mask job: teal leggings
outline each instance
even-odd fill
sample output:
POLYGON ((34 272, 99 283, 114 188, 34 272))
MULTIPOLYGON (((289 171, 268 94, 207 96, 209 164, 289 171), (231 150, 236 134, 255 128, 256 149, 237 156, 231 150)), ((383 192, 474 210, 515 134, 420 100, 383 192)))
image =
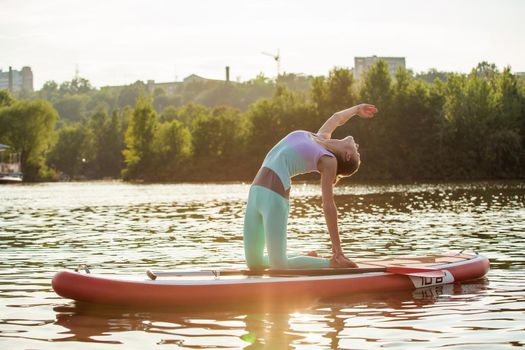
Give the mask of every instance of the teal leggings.
POLYGON ((275 192, 265 187, 252 184, 249 194, 244 223, 244 246, 247 265, 249 269, 254 269, 271 268, 275 269, 298 268, 318 268, 329 267, 329 260, 325 259, 307 256, 293 256, 288 257, 286 253, 287 247, 287 225, 289 209, 289 203, 287 199, 275 192), (267 256, 264 255, 264 249, 266 245, 267 251, 267 256))

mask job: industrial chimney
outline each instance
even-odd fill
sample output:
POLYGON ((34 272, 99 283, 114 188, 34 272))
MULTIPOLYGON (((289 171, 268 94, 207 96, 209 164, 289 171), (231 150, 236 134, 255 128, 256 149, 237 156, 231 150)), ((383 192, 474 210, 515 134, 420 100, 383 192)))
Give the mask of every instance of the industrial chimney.
POLYGON ((8 79, 8 88, 10 92, 13 92, 13 71, 11 66, 9 66, 8 79))

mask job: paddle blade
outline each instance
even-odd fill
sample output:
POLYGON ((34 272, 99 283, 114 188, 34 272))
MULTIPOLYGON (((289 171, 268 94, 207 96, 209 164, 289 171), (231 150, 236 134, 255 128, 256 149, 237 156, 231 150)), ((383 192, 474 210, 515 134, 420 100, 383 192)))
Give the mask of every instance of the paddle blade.
POLYGON ((385 268, 385 272, 397 274, 407 275, 421 277, 426 277, 430 278, 439 277, 444 277, 445 273, 440 270, 428 268, 407 267, 401 266, 389 266, 385 268))

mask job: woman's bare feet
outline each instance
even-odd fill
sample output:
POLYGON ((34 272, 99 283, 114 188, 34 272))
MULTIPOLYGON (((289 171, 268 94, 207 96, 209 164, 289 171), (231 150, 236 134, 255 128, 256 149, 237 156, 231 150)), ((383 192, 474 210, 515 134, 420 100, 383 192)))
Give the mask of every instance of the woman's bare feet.
POLYGON ((306 256, 315 257, 320 257, 318 253, 315 251, 311 251, 307 253, 306 256))
POLYGON ((359 266, 358 265, 346 257, 341 253, 337 254, 334 254, 330 260, 330 267, 335 268, 356 268, 359 266))

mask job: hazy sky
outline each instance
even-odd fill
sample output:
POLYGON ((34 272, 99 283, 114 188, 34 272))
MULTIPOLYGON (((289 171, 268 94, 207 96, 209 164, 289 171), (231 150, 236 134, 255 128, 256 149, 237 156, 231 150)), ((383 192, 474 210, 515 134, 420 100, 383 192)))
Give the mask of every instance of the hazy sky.
POLYGON ((419 72, 433 67, 440 70, 467 72, 482 60, 495 63, 500 68, 509 64, 514 71, 525 71, 525 0, 480 1, 460 0, 392 0, 388 1, 272 0, 259 1, 241 0, 84 0, 0 0, 0 68, 6 71, 10 65, 16 70, 26 65, 33 67, 35 89, 50 79, 59 82, 72 79, 77 65, 81 76, 90 80, 96 86, 126 84, 139 80, 153 79, 159 82, 180 80, 193 73, 209 78, 224 79, 224 66, 231 66, 231 79, 249 80, 261 72, 272 77, 276 75, 276 65, 272 58, 262 55, 261 51, 274 52, 280 49, 282 60, 281 71, 325 76, 333 66, 353 67, 353 56, 405 56, 407 67, 419 72))

